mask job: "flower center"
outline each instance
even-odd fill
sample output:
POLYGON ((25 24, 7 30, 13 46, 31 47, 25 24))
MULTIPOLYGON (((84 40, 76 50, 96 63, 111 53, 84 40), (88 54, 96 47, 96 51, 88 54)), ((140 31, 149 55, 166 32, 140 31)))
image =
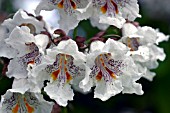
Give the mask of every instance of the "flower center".
POLYGON ((123 67, 123 64, 121 60, 114 60, 111 58, 111 54, 109 53, 105 53, 107 54, 100 54, 100 55, 96 57, 95 62, 95 66, 92 67, 92 71, 90 75, 91 77, 95 76, 97 81, 99 81, 103 78, 106 82, 109 81, 111 81, 113 79, 117 79, 117 75, 118 76, 122 74, 121 68, 123 67))
POLYGON ((46 70, 49 74, 50 72, 51 77, 54 81, 57 80, 60 82, 67 83, 69 83, 75 76, 80 75, 80 68, 75 66, 73 63, 74 58, 72 56, 65 54, 59 54, 57 55, 56 56, 56 60, 52 65, 48 65, 46 68, 46 70))
MULTIPOLYGON (((77 8, 76 2, 72 0, 63 0, 55 1, 57 0, 52 0, 52 2, 55 6, 56 4, 58 8, 63 9, 65 9, 63 10, 69 14, 72 13, 74 13, 74 10, 78 9, 77 8)), ((78 1, 79 1, 80 0, 78 0, 78 1)))
POLYGON ((101 7, 101 11, 104 15, 108 10, 108 14, 111 14, 111 11, 113 14, 113 12, 117 14, 118 14, 119 10, 118 12, 118 7, 116 3, 112 0, 106 0, 106 1, 105 5, 101 7))
POLYGON ((139 42, 139 38, 127 38, 126 43, 127 45, 130 49, 130 51, 137 51, 139 46, 140 46, 139 42))
POLYGON ((36 110, 37 108, 39 104, 39 103, 36 97, 30 93, 28 92, 27 91, 24 95, 17 93, 12 93, 14 94, 10 97, 4 100, 3 105, 7 107, 5 109, 7 113, 9 111, 13 113, 20 113, 18 112, 26 113, 24 112, 31 113, 35 112, 35 108, 36 110))
POLYGON ((41 57, 42 55, 39 51, 39 49, 34 42, 30 42, 32 43, 25 43, 25 45, 26 45, 28 49, 28 53, 21 57, 19 59, 20 64, 21 64, 25 67, 27 67, 28 64, 34 64, 32 65, 36 64, 37 65, 41 63, 41 57))
POLYGON ((109 16, 116 16, 114 15, 119 13, 118 4, 119 4, 123 1, 118 0, 120 1, 114 0, 93 0, 93 5, 99 7, 100 7, 100 9, 103 14, 107 14, 109 16))

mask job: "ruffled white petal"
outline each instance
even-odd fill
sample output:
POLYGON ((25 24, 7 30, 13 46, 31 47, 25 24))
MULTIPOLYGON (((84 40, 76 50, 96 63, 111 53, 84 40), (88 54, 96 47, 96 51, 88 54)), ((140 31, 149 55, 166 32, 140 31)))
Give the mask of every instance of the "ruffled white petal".
POLYGON ((9 64, 8 66, 8 70, 6 74, 9 78, 14 77, 18 79, 23 78, 25 78, 29 75, 27 74, 28 72, 26 68, 22 63, 23 62, 19 60, 21 59, 17 57, 17 58, 12 59, 9 64))
POLYGON ((14 16, 13 19, 8 19, 6 20, 1 24, 7 27, 9 31, 10 34, 16 26, 19 26, 23 24, 30 24, 34 26, 35 28, 35 33, 39 33, 44 30, 45 24, 45 22, 44 21, 40 21, 35 18, 36 17, 29 16, 26 12, 21 9, 17 11, 14 16))
POLYGON ((166 36, 166 35, 161 32, 160 33, 158 29, 157 32, 157 37, 158 37, 156 41, 157 46, 160 42, 167 41, 169 40, 169 35, 166 36))
POLYGON ((117 80, 112 80, 112 82, 110 83, 104 83, 106 82, 102 80, 98 82, 97 81, 95 90, 94 94, 94 98, 98 98, 102 100, 102 101, 106 101, 107 100, 111 97, 114 96, 122 91, 123 89, 121 81, 117 80))
POLYGON ((30 29, 28 27, 24 26, 23 27, 19 28, 21 27, 16 27, 11 33, 8 39, 6 39, 6 43, 10 45, 14 48, 19 51, 19 52, 18 56, 22 56, 29 52, 29 50, 28 50, 26 45, 24 44, 31 42, 35 42, 34 36, 31 34, 30 33, 30 29))
POLYGON ((60 83, 55 82, 51 83, 47 84, 47 85, 44 89, 44 90, 50 97, 51 98, 55 100, 60 106, 65 106, 67 105, 67 101, 69 100, 73 100, 73 96, 74 96, 73 90, 72 90, 70 85, 66 84, 62 87, 63 86, 58 86, 59 84, 61 85, 60 83))

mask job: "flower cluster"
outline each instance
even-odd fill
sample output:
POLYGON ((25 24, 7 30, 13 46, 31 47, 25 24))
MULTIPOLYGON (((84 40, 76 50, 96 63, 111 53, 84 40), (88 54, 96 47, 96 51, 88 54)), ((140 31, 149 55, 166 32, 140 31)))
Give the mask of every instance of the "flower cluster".
POLYGON ((17 11, 13 18, 5 20, 0 27, 0 57, 9 59, 9 63, 5 72, 7 77, 14 78, 12 88, 7 90, 6 94, 2 96, 0 107, 0 113, 50 113, 52 110, 52 106, 56 103, 62 106, 67 106, 69 100, 73 100, 75 90, 83 93, 91 91, 92 87, 95 87, 94 92, 94 98, 98 98, 105 101, 119 93, 124 93, 141 95, 143 94, 142 85, 136 82, 142 77, 152 80, 156 73, 149 71, 158 67, 158 60, 163 61, 165 58, 165 54, 162 48, 157 47, 161 41, 167 41, 170 37, 150 27, 142 27, 134 23, 135 17, 140 17, 137 0, 42 0, 37 7, 35 11, 36 16, 25 11, 21 10, 17 11), (86 19, 90 19, 93 26, 97 26, 98 28, 103 30, 90 39, 90 41, 83 37, 78 36, 74 39, 67 35, 68 31, 75 28, 80 21, 86 19), (41 10, 52 10, 56 8, 59 12, 60 19, 59 22, 60 28, 56 30, 52 30, 39 14, 41 10), (121 33, 120 37, 114 34, 106 34, 106 29, 111 25, 113 25, 119 29, 121 33), (43 95, 50 97, 53 101, 49 102, 43 99, 43 95))

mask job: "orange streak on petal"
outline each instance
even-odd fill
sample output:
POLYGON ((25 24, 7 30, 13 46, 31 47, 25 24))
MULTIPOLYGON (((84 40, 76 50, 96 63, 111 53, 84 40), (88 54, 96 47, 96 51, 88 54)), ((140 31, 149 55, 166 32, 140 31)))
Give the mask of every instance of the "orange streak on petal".
POLYGON ((57 6, 62 9, 64 6, 64 0, 63 0, 59 3, 58 4, 57 6))
POLYGON ((118 14, 119 13, 117 4, 113 1, 111 0, 111 2, 115 8, 116 14, 118 14))
POLYGON ((26 64, 35 64, 34 59, 33 61, 30 61, 26 64))
POLYGON ((106 67, 105 68, 109 73, 112 78, 116 79, 116 75, 109 69, 106 67))
POLYGON ((56 80, 58 76, 58 75, 60 72, 60 70, 58 70, 53 72, 52 72, 51 76, 53 80, 56 80))
POLYGON ((18 103, 12 110, 12 113, 18 113, 19 107, 18 103))
POLYGON ((27 103, 25 103, 26 107, 27 107, 28 113, 33 113, 34 112, 34 108, 32 107, 27 103))
POLYGON ((101 7, 101 11, 104 15, 107 11, 107 2, 105 5, 101 7))
POLYGON ((71 82, 69 81, 72 80, 72 76, 67 72, 66 71, 67 82, 71 82))
POLYGON ((73 8, 74 9, 78 8, 77 7, 75 3, 71 0, 70 0, 71 4, 71 5, 73 8))
POLYGON ((102 72, 101 71, 97 74, 96 79, 96 80, 100 81, 102 78, 102 72))

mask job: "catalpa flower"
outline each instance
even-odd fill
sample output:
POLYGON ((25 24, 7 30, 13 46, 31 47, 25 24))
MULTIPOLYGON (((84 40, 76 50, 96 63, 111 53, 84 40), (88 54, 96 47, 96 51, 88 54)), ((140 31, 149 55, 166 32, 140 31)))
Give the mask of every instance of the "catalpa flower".
MULTIPOLYGON (((100 23, 108 25, 113 25, 119 28, 121 28, 125 22, 125 19, 132 21, 136 19, 138 17, 140 17, 139 12, 139 7, 137 3, 137 0, 92 0, 92 4, 87 11, 89 11, 89 13, 92 13, 92 18, 100 18, 95 20, 99 20, 99 24, 100 23)), ((97 23, 96 26, 98 26, 97 23)))
POLYGON ((129 54, 137 64, 139 67, 139 71, 143 73, 145 78, 149 79, 147 80, 152 80, 155 75, 156 74, 152 72, 151 73, 149 69, 153 69, 157 68, 159 64, 157 60, 163 61, 164 60, 166 55, 165 54, 162 48, 157 47, 156 44, 157 44, 162 41, 167 40, 170 38, 150 27, 144 26, 146 27, 140 27, 136 28, 133 24, 129 23, 128 23, 124 25, 122 29, 123 37, 121 41, 127 45, 130 49, 129 54))
POLYGON ((11 35, 10 34, 16 26, 26 26, 30 28, 31 30, 32 35, 34 33, 40 33, 41 31, 45 31, 47 27, 46 23, 42 20, 39 20, 31 14, 29 14, 21 9, 17 11, 13 17, 13 19, 10 18, 6 20, 2 23, 2 26, 6 27, 6 30, 7 28, 9 34, 7 35, 11 35))
POLYGON ((76 27, 78 25, 79 21, 85 19, 89 17, 87 12, 87 14, 81 14, 84 13, 86 11, 86 7, 88 7, 89 1, 90 0, 42 0, 37 7, 35 13, 38 15, 39 14, 41 10, 48 10, 50 11, 54 9, 57 9, 59 13, 60 17, 60 19, 58 23, 59 23, 60 29, 62 29, 66 32, 67 32, 72 29, 76 27))
POLYGON ((16 26, 26 26, 30 28, 30 32, 33 34, 36 34, 41 32, 42 31, 46 31, 46 29, 48 29, 46 24, 42 19, 41 21, 36 18, 32 15, 31 15, 20 9, 21 10, 17 11, 13 17, 13 19, 10 18, 6 20, 1 24, 0 29, 0 35, 1 33, 0 40, 0 55, 1 57, 14 58, 18 52, 18 51, 14 49, 11 45, 6 44, 5 39, 9 38, 10 35, 13 30, 16 26))
POLYGON ((8 90, 5 95, 2 96, 1 100, 0 109, 0 113, 51 113, 53 105, 53 103, 48 102, 44 100, 42 95, 40 94, 29 92, 25 92, 27 93, 23 94, 16 92, 12 92, 9 90, 8 90))
POLYGON ((34 36, 30 33, 30 29, 28 27, 24 26, 22 27, 17 27, 13 30, 8 39, 6 39, 6 43, 10 45, 18 51, 18 52, 17 56, 13 58, 10 62, 8 66, 8 72, 6 73, 8 77, 14 77, 18 79, 21 78, 26 78, 28 75, 28 71, 30 70, 35 66, 41 63, 41 58, 44 53, 44 49, 45 49, 47 45, 49 40, 47 35, 40 34, 35 36, 34 36))
POLYGON ((90 52, 87 56, 86 67, 86 73, 85 78, 81 81, 80 86, 81 89, 82 87, 84 91, 88 91, 92 88, 90 87, 96 86, 94 93, 94 98, 98 98, 104 101, 117 94, 121 92, 126 93, 130 93, 143 94, 143 92, 140 84, 136 83, 136 82, 141 76, 133 61, 130 57, 126 56, 126 52, 130 50, 125 45, 120 42, 115 41, 111 39, 108 39, 105 43, 98 41, 92 42, 90 48, 90 52))
POLYGON ((36 78, 36 83, 39 87, 43 87, 45 79, 46 80, 50 80, 50 83, 47 83, 47 85, 44 89, 44 90, 50 97, 50 98, 55 100, 58 104, 62 106, 66 106, 68 100, 73 100, 73 98, 74 94, 72 88, 71 90, 71 85, 78 85, 81 79, 82 80, 84 76, 83 74, 84 70, 83 67, 85 60, 85 55, 82 53, 78 51, 78 48, 76 44, 77 43, 70 39, 66 41, 62 41, 57 45, 59 46, 54 47, 51 49, 47 49, 47 55, 45 55, 43 61, 42 59, 42 64, 39 65, 34 68, 33 71, 32 76, 36 78))

